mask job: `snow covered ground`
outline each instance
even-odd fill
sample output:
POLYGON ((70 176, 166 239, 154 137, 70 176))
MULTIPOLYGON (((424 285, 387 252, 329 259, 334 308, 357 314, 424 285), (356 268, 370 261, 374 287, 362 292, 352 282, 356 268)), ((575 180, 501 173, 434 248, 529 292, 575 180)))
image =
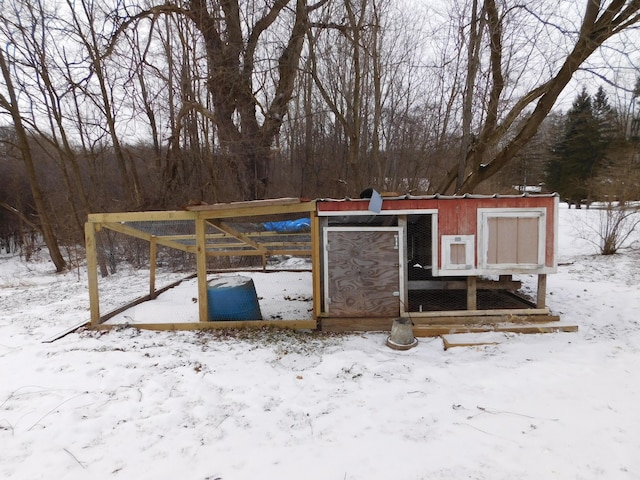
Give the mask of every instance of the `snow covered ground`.
MULTIPOLYGON (((640 467, 640 233, 636 231, 632 248, 610 257, 598 256, 590 244, 575 234, 596 211, 560 209, 560 271, 548 278, 548 305, 566 321, 581 326, 577 333, 504 336, 498 345, 444 349, 440 339, 423 338, 412 351, 394 351, 385 346, 386 334, 325 335, 287 332, 151 332, 125 328, 107 333, 80 331, 50 344, 41 341, 88 317, 88 298, 84 268, 58 276, 46 259, 23 264, 17 257, 0 256, 0 479, 316 479, 321 480, 390 479, 564 479, 639 479, 640 467)), ((106 294, 116 306, 134 277, 121 274, 106 294)))

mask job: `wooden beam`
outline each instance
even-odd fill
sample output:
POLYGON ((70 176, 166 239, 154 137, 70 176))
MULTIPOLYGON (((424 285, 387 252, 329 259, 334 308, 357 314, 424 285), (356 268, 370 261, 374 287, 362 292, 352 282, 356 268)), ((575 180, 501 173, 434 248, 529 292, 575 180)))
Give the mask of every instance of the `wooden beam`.
POLYGON ((477 310, 477 278, 474 276, 468 276, 467 279, 467 310, 477 310))
POLYGON ((247 245, 262 253, 265 253, 265 249, 241 232, 240 232, 229 225, 225 222, 217 219, 213 219, 209 222, 218 229, 223 231, 231 237, 243 242, 247 245))
POLYGON ((101 227, 139 239, 146 241, 150 241, 152 236, 151 234, 134 228, 118 222, 101 223, 100 225, 101 227))
POLYGON ((252 238, 257 237, 271 237, 286 238, 291 236, 295 236, 297 237, 305 235, 311 236, 311 233, 306 231, 290 232, 285 232, 263 231, 257 231, 255 232, 247 232, 243 235, 245 235, 252 238))
POLYGON ((85 327, 91 327, 91 321, 84 320, 71 326, 53 335, 42 341, 42 343, 51 343, 64 337, 69 334, 74 332, 79 329, 85 327))
POLYGON ((265 207, 279 206, 296 204, 300 204, 301 202, 300 198, 286 197, 285 198, 269 199, 223 203, 219 203, 207 205, 201 205, 187 206, 186 210, 190 211, 205 212, 213 212, 223 210, 242 208, 265 207))
MULTIPOLYGON (((231 251, 231 249, 238 249, 238 250, 249 247, 245 242, 239 240, 234 242, 215 243, 207 242, 206 245, 207 249, 214 249, 227 250, 231 251)), ((260 250, 253 249, 250 251, 258 251, 260 250)), ((230 238, 229 236, 225 238, 230 238)), ((207 239, 204 240, 207 241, 207 239)), ((248 251, 250 250, 245 250, 248 251)))
POLYGON ((546 305, 546 301, 547 279, 547 274, 539 274, 538 277, 537 293, 536 308, 544 308, 546 305))
MULTIPOLYGON (((298 250, 294 249, 292 250, 278 249, 276 250, 272 250, 265 252, 265 253, 253 250, 247 250, 207 251, 207 256, 212 257, 244 256, 274 256, 281 255, 304 256, 311 256, 313 252, 310 250, 298 250)), ((195 254, 195 248, 190 248, 188 251, 195 254)))
POLYGON ((435 311, 411 312, 409 314, 412 319, 424 317, 427 318, 432 317, 452 317, 456 316, 463 317, 489 316, 496 315, 547 315, 550 313, 548 309, 524 308, 519 308, 517 309, 497 309, 477 310, 473 311, 465 310, 435 311))
POLYGON ((398 317, 370 317, 366 318, 336 317, 321 317, 319 320, 321 331, 343 332, 366 331, 390 331, 393 321, 398 317))
POLYGON ((156 272, 157 260, 157 246, 156 237, 151 237, 149 244, 149 266, 150 270, 149 275, 149 294, 153 299, 156 296, 155 289, 156 272))
POLYGON ((224 251, 207 251, 206 253, 208 257, 218 257, 239 256, 263 256, 263 253, 258 251, 252 250, 230 250, 224 251))
POLYGON ((208 322, 208 309, 207 286, 207 255, 205 243, 206 233, 206 229, 205 220, 201 219, 197 219, 195 222, 196 242, 196 260, 197 268, 198 290, 199 322, 208 322))
MULTIPOLYGON (((257 320, 253 321, 224 321, 173 323, 151 323, 125 324, 129 327, 150 330, 168 331, 181 330, 229 329, 260 328, 269 327, 300 330, 315 330, 317 323, 313 320, 257 320)), ((123 325, 102 324, 91 328, 97 330, 106 330, 116 328, 122 328, 123 325)))
MULTIPOLYGON (((425 328, 428 332, 432 328, 439 332, 451 329, 470 329, 470 331, 492 331, 500 325, 510 325, 514 326, 523 325, 530 326, 539 325, 545 328, 555 324, 559 324, 560 317, 552 315, 515 315, 511 314, 493 315, 470 315, 472 311, 466 311, 467 315, 456 317, 446 316, 438 318, 424 318, 416 317, 412 314, 408 314, 415 328, 425 328)), ((342 317, 327 317, 319 317, 320 328, 324 331, 346 332, 355 331, 390 331, 392 323, 396 317, 370 317, 364 318, 342 317)), ((476 311, 472 313, 479 313, 482 311, 476 311)))
POLYGON ((511 314, 477 315, 455 316, 423 317, 418 317, 411 314, 409 315, 415 325, 457 325, 461 324, 472 325, 483 325, 503 323, 512 323, 516 324, 531 323, 547 323, 560 321, 560 317, 556 315, 542 314, 511 314))
MULTIPOLYGON (((464 280, 413 280, 408 282, 408 290, 462 290, 467 288, 468 282, 464 280)), ((498 281, 482 279, 477 279, 476 284, 478 290, 519 290, 522 285, 521 281, 505 280, 498 281)))
POLYGON ((289 249, 276 249, 267 251, 266 255, 271 256, 285 255, 298 256, 310 256, 314 253, 311 249, 307 250, 289 249))
POLYGON ((205 210, 194 212, 198 214, 199 218, 209 219, 254 216, 297 213, 310 213, 315 211, 315 202, 307 202, 301 203, 297 203, 278 205, 279 204, 269 205, 251 205, 222 208, 214 210, 205 210))
POLYGON ((446 334, 441 336, 443 343, 444 349, 447 350, 454 347, 473 347, 499 344, 501 340, 504 340, 505 336, 503 332, 474 332, 476 333, 464 334, 446 334))
POLYGON ((467 325, 446 325, 414 326, 413 331, 415 337, 434 337, 448 334, 469 333, 494 332, 507 332, 525 334, 552 333, 561 332, 574 332, 578 331, 578 325, 550 324, 507 324, 503 325, 477 325, 473 326, 467 325))
MULTIPOLYGON (((147 241, 151 241, 151 239, 154 235, 121 223, 104 223, 100 225, 103 227, 129 236, 147 241)), ((155 236, 157 244, 183 251, 189 251, 189 246, 165 239, 163 236, 155 236)))
POLYGON ((113 223, 126 222, 149 221, 184 220, 195 220, 197 216, 196 212, 182 211, 148 211, 146 212, 131 212, 109 213, 94 213, 88 215, 88 222, 93 223, 113 223))
POLYGON ((270 250, 274 247, 289 247, 290 250, 292 246, 293 247, 303 247, 308 250, 311 250, 311 242, 295 242, 280 241, 276 242, 260 242, 260 246, 267 248, 262 248, 266 251, 270 250))
POLYGON ((320 251, 320 236, 321 232, 320 227, 320 221, 316 211, 315 210, 310 214, 311 232, 311 244, 312 280, 313 315, 314 320, 317 320, 321 312, 322 297, 321 282, 321 277, 322 269, 320 251))
POLYGON ((88 283, 90 306, 90 317, 91 325, 98 325, 100 317, 99 300, 98 277, 97 255, 96 242, 96 228, 95 224, 87 222, 85 225, 85 236, 86 256, 88 283))

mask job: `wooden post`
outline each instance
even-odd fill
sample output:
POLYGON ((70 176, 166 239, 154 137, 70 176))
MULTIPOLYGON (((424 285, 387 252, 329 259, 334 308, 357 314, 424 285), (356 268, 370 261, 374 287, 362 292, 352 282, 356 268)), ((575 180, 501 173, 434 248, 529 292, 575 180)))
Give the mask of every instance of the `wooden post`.
POLYGON ((546 274, 538 274, 537 298, 536 307, 541 309, 546 307, 546 300, 547 278, 546 274))
POLYGON ((206 221, 198 217, 195 221, 196 253, 198 289, 199 319, 200 322, 207 322, 208 320, 207 276, 206 236, 206 221))
POLYGON ((321 312, 321 304, 322 300, 321 287, 321 275, 322 271, 320 251, 321 242, 320 241, 320 221, 316 211, 310 212, 311 230, 311 243, 312 255, 311 253, 312 267, 313 315, 316 325, 321 312))
POLYGON ((400 316, 406 315, 409 308, 409 287, 408 289, 409 282, 408 253, 408 239, 407 215, 400 215, 398 218, 398 226, 402 228, 403 235, 401 241, 405 248, 403 248, 403 255, 402 264, 407 268, 402 268, 399 270, 403 272, 403 277, 400 281, 407 287, 404 290, 404 298, 401 299, 400 312, 400 316))
POLYGON ((86 257, 88 282, 90 305, 90 314, 91 326, 98 326, 100 318, 99 299, 98 281, 96 241, 96 231, 95 224, 87 222, 85 225, 85 235, 86 257))
POLYGON ((468 276, 467 279, 467 310, 477 310, 477 278, 474 276, 468 276))
POLYGON ((156 297, 155 290, 156 265, 157 255, 157 246, 156 237, 152 236, 150 240, 150 250, 149 254, 150 268, 149 291, 150 298, 153 299, 156 297))

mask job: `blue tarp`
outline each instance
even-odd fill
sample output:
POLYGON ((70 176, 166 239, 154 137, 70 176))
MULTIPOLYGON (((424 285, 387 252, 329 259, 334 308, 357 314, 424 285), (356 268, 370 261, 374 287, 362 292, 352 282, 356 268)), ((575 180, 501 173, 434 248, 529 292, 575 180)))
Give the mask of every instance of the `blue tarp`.
POLYGON ((272 231, 280 233, 289 233, 309 231, 310 229, 310 218, 300 218, 302 219, 284 221, 272 222, 267 222, 263 223, 264 229, 268 231, 272 231))

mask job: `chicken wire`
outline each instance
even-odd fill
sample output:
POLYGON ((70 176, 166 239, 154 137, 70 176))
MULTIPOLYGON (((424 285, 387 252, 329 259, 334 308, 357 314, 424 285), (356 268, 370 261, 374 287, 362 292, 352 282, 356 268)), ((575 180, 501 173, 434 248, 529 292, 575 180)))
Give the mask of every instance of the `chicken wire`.
MULTIPOLYGON (((98 263, 98 293, 101 321, 114 324, 198 322, 198 285, 196 277, 196 256, 195 221, 191 220, 122 221, 117 227, 123 232, 102 227, 96 236, 96 244, 98 263), (157 239, 155 250, 155 272, 153 267, 151 242, 135 237, 143 235, 157 239)), ((221 297, 212 298, 214 286, 208 288, 210 320, 295 320, 312 318, 311 241, 309 220, 292 228, 291 222, 302 220, 287 213, 275 216, 242 218, 241 220, 207 221, 205 227, 208 284, 222 276, 250 278, 252 285, 252 292, 232 292, 222 314, 213 307, 222 303, 221 297), (257 310, 252 306, 256 301, 259 305, 257 310), (233 310, 241 312, 238 317, 233 310)))
MULTIPOLYGON (((468 309, 467 288, 467 276, 437 276, 433 274, 437 260, 434 245, 432 215, 428 214, 407 216, 406 227, 407 265, 407 303, 404 310, 412 312, 460 311, 468 309)), ((503 282, 499 283, 500 276, 478 278, 479 282, 476 294, 476 310, 524 309, 536 307, 530 292, 526 294, 518 288, 519 282, 512 282, 511 276, 503 278, 503 282), (497 288, 500 283, 508 288, 497 288), (492 288, 482 288, 483 284, 492 288)))

